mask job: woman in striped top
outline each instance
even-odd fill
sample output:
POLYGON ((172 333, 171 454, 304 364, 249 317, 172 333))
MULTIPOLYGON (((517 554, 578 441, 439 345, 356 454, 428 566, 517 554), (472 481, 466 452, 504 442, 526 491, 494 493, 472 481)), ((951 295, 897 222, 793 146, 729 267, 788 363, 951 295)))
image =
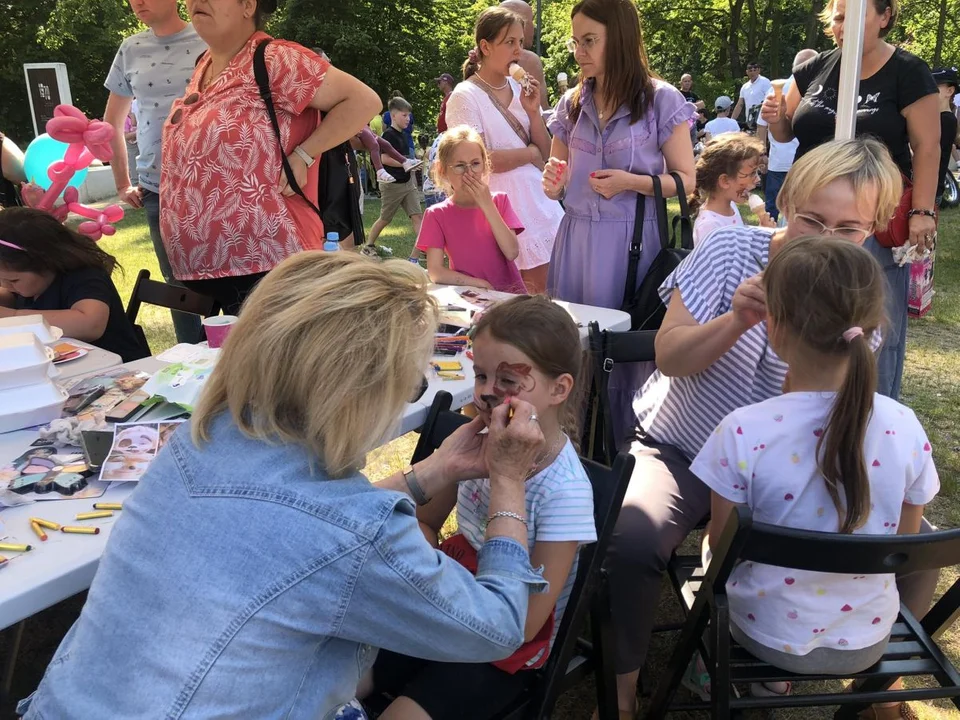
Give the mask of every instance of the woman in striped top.
POLYGON ((900 173, 885 147, 872 139, 830 142, 810 152, 792 167, 778 197, 778 206, 788 225, 778 230, 744 225, 719 229, 696 248, 659 289, 669 308, 656 339, 657 369, 633 404, 639 421, 639 437, 629 450, 638 459, 611 547, 610 566, 614 616, 618 626, 617 671, 620 708, 624 714, 635 710, 636 682, 647 651, 663 571, 673 551, 710 509, 710 489, 689 471, 690 463, 722 419, 734 410, 781 394, 788 368, 769 346, 765 324, 766 310, 761 275, 770 259, 787 243, 804 235, 829 234, 861 244, 892 216, 901 194, 900 173))

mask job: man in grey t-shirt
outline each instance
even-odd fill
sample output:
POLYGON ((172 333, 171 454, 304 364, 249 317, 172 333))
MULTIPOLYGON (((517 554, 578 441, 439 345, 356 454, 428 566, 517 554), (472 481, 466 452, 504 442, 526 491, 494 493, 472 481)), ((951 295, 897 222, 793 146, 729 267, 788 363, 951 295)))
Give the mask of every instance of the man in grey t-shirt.
MULTIPOLYGON (((118 193, 131 207, 145 207, 151 237, 165 282, 176 284, 161 238, 159 222, 159 195, 162 128, 174 100, 182 96, 194 70, 197 59, 207 48, 193 27, 178 15, 177 0, 130 0, 131 7, 148 29, 125 39, 119 49, 104 85, 110 92, 103 118, 116 129, 112 145, 114 156, 111 164, 118 193), (127 150, 123 132, 124 122, 135 97, 139 108, 137 130, 139 187, 131 187, 127 169, 127 150)), ((200 338, 200 319, 194 315, 172 312, 177 342, 198 342, 200 338)))

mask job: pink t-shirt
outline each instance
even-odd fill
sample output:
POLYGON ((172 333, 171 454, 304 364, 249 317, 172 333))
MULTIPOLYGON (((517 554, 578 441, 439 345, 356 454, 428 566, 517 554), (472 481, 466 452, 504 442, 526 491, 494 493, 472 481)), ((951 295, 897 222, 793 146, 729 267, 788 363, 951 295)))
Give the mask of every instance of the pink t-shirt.
MULTIPOLYGON (((507 259, 500 249, 489 223, 479 208, 466 208, 458 206, 449 198, 432 206, 425 211, 416 247, 423 251, 434 248, 445 250, 451 269, 489 282, 495 290, 520 294, 526 293, 526 289, 515 262, 507 259)), ((519 235, 524 229, 505 193, 492 193, 494 204, 508 227, 519 235)))

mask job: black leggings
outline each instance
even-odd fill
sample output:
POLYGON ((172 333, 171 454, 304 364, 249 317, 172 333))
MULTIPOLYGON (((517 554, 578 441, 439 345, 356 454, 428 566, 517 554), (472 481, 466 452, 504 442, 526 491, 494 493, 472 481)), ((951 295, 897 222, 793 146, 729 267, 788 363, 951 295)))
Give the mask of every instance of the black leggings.
POLYGON ((373 667, 374 692, 385 693, 393 697, 406 696, 414 701, 434 720, 483 720, 497 714, 516 698, 536 677, 535 673, 527 671, 510 674, 489 663, 463 663, 430 661, 406 656, 381 649, 373 667))
POLYGON ((182 281, 187 288, 216 300, 225 314, 230 315, 238 315, 242 305, 247 297, 266 273, 258 273, 247 275, 198 280, 190 280, 182 281))

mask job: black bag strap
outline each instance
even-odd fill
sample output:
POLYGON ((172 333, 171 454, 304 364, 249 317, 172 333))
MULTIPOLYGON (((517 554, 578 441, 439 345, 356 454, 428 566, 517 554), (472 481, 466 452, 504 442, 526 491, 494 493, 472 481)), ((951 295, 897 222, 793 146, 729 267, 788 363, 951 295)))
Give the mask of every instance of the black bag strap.
POLYGON ((674 218, 673 227, 675 236, 677 235, 679 227, 679 245, 680 249, 693 250, 693 224, 687 198, 682 179, 677 172, 671 172, 670 174, 676 184, 676 188, 680 211, 679 215, 674 218))
POLYGON ((652 175, 652 180, 654 195, 654 203, 656 211, 658 230, 660 241, 661 249, 665 249, 671 245, 671 240, 668 229, 666 200, 663 195, 661 178, 657 175, 652 175))
POLYGON ((646 198, 643 194, 637 193, 637 202, 634 228, 628 258, 628 262, 624 293, 624 301, 632 297, 636 289, 639 262, 642 250, 642 239, 646 198))
POLYGON ((297 182, 282 144, 281 134, 277 116, 272 97, 269 80, 269 76, 265 60, 266 48, 272 38, 267 38, 259 42, 255 50, 253 62, 254 75, 260 95, 266 107, 279 147, 282 166, 290 188, 308 204, 322 218, 322 211, 307 198, 297 182))

